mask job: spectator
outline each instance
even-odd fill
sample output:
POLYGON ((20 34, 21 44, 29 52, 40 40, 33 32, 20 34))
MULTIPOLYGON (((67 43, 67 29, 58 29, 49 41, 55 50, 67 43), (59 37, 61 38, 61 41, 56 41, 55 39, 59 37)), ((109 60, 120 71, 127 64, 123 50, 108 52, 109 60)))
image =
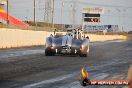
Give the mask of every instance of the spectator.
POLYGON ((56 28, 54 31, 54 36, 56 33, 56 28))
POLYGON ((50 36, 51 37, 53 37, 52 33, 50 36))
POLYGON ((88 39, 89 39, 89 36, 85 37, 88 39))

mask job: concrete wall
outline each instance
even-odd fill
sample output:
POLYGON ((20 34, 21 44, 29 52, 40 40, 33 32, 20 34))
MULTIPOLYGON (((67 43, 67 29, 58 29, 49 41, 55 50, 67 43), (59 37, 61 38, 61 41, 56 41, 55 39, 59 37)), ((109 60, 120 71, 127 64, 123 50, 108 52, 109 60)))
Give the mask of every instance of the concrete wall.
MULTIPOLYGON (((41 45, 45 45, 45 41, 47 36, 48 36, 52 33, 53 34, 52 32, 40 31, 25 30, 15 29, 10 29, 0 28, 0 48, 6 48, 19 47, 28 46, 41 45)), ((90 41, 92 42, 101 41, 114 40, 119 39, 123 39, 127 38, 121 35, 97 35, 89 34, 88 36, 90 37, 90 41)))
POLYGON ((4 48, 19 47, 24 46, 39 45, 44 45, 44 43, 45 39, 48 34, 47 32, 38 31, 34 31, 28 30, 29 31, 25 30, 13 29, 0 29, 0 48, 4 48))
POLYGON ((120 35, 96 35, 92 34, 88 34, 85 36, 89 36, 91 42, 98 42, 96 41, 101 42, 114 40, 126 40, 128 38, 126 36, 120 35))

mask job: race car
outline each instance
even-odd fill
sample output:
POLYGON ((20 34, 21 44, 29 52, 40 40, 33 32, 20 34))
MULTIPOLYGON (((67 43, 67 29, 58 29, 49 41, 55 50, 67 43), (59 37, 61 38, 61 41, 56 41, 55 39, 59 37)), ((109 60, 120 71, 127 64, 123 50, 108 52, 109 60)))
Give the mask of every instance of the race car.
POLYGON ((66 35, 55 34, 53 37, 52 33, 48 38, 47 36, 46 43, 45 55, 48 56, 52 56, 56 54, 60 54, 67 55, 65 54, 72 55, 78 55, 82 57, 87 57, 87 56, 89 52, 89 40, 88 36, 86 39, 84 36, 82 32, 83 31, 78 30, 80 29, 75 30, 76 29, 69 31, 66 33, 66 35))

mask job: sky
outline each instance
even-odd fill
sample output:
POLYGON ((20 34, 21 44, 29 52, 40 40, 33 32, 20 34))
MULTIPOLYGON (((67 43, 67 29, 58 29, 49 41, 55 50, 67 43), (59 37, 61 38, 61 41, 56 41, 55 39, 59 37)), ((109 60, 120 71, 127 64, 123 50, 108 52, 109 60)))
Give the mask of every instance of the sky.
MULTIPOLYGON (((73 22, 73 14, 72 9, 74 8, 70 6, 73 5, 73 1, 77 2, 76 3, 75 12, 75 17, 74 15, 75 20, 75 24, 81 24, 82 22, 82 9, 85 8, 93 8, 95 7, 104 8, 105 11, 104 14, 101 15, 101 22, 97 24, 95 23, 89 23, 87 24, 94 25, 118 25, 122 28, 123 27, 126 31, 132 30, 132 0, 60 0, 55 0, 55 10, 54 19, 54 23, 65 24, 72 24, 73 22), (63 8, 62 5, 62 1, 63 1, 64 5, 63 3, 63 8)), ((10 14, 22 20, 29 20, 33 21, 33 0, 9 0, 9 10, 10 14)), ((46 0, 36 0, 36 20, 39 21, 44 22, 44 2, 46 0)))

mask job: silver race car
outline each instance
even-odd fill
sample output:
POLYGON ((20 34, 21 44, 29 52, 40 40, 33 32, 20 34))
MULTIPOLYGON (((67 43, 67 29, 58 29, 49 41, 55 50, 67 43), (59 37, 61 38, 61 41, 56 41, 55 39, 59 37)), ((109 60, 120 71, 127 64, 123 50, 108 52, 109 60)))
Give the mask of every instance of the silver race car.
POLYGON ((45 55, 48 56, 52 56, 56 54, 62 54, 66 55, 64 54, 74 55, 78 55, 82 57, 87 57, 87 56, 89 52, 89 40, 88 36, 87 38, 83 37, 86 36, 78 29, 76 30, 72 30, 68 31, 66 35, 55 34, 54 36, 52 35, 49 36, 46 40, 46 44, 45 55))

